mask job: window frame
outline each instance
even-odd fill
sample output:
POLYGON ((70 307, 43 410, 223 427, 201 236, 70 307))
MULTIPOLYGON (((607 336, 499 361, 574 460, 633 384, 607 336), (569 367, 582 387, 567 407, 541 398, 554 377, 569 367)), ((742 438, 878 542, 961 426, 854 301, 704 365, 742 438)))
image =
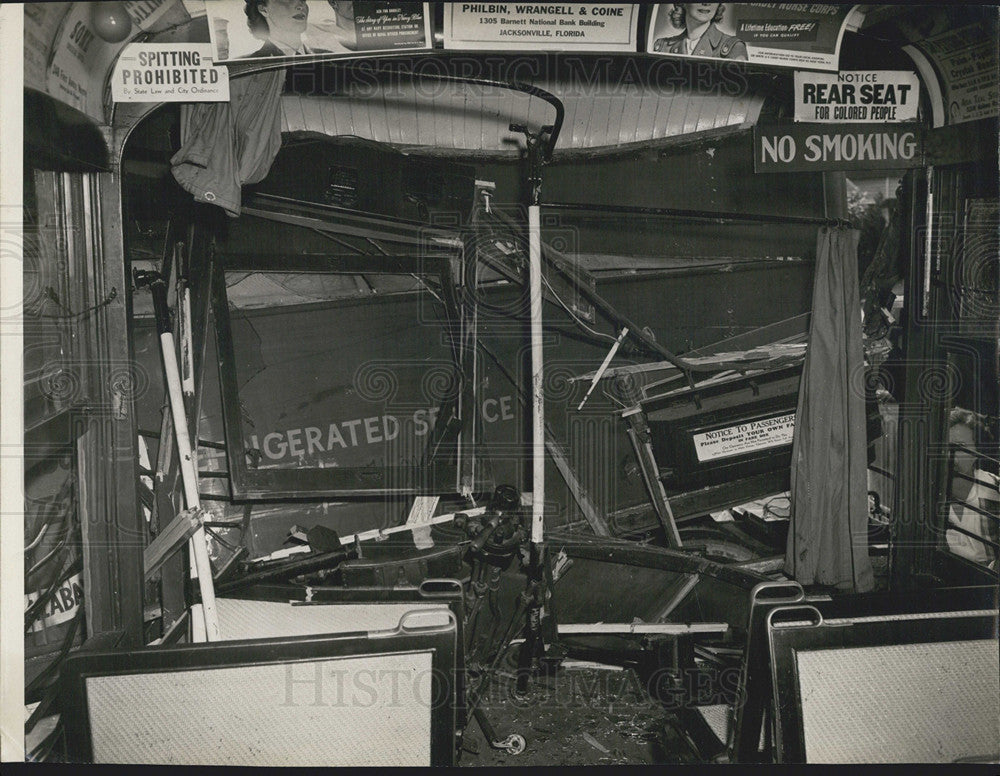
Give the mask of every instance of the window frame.
MULTIPOLYGON (((434 493, 454 493, 462 461, 428 452, 441 449, 443 439, 456 430, 449 429, 442 412, 441 421, 428 436, 424 461, 418 466, 376 466, 280 469, 276 468, 256 469, 249 466, 246 459, 247 440, 243 430, 236 373, 236 362, 225 277, 225 271, 324 272, 363 273, 367 275, 407 273, 438 280, 449 327, 458 327, 459 315, 451 263, 461 260, 461 249, 421 251, 410 254, 398 252, 386 255, 342 254, 257 255, 216 253, 213 263, 211 297, 216 336, 226 453, 232 498, 239 501, 427 494, 427 483, 434 493), (422 470, 420 478, 415 475, 418 468, 422 470), (379 484, 391 481, 391 487, 379 484)), ((462 364, 453 358, 455 372, 461 380, 471 379, 463 373, 462 364)))

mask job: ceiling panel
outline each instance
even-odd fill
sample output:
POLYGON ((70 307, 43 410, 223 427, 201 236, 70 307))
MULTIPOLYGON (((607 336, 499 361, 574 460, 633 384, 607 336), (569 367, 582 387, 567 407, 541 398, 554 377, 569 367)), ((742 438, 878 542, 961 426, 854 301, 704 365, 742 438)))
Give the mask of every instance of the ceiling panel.
MULTIPOLYGON (((509 123, 526 124, 533 129, 554 122, 554 109, 542 99, 506 89, 458 84, 424 84, 417 88, 411 83, 395 83, 389 91, 352 86, 337 95, 317 97, 291 94, 283 96, 283 128, 291 131, 306 130, 334 136, 350 134, 403 147, 421 147, 480 153, 511 152, 520 146, 523 137, 510 131, 509 123)), ((754 123, 759 117, 764 94, 743 93, 736 95, 683 89, 674 84, 663 86, 631 83, 597 89, 566 88, 562 95, 558 85, 541 83, 541 87, 561 98, 565 108, 565 118, 556 151, 603 149, 754 123)))

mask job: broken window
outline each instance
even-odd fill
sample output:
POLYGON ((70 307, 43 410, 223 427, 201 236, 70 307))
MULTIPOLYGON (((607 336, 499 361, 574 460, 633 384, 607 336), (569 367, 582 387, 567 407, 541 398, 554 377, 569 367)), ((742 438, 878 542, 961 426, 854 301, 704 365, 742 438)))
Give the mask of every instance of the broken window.
POLYGON ((281 255, 236 253, 216 256, 213 295, 227 450, 234 498, 259 499, 448 492, 456 490, 457 455, 455 443, 461 428, 459 401, 463 380, 456 347, 458 320, 452 271, 458 253, 410 246, 406 250, 389 247, 375 255, 358 253, 281 255))

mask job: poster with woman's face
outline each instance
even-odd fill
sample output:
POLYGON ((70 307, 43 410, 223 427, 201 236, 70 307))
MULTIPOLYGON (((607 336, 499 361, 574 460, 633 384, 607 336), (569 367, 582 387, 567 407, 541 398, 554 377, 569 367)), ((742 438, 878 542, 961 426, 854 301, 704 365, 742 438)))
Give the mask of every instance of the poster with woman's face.
POLYGON ((744 61, 748 59, 746 43, 735 34, 736 28, 732 3, 677 3, 655 5, 650 22, 647 50, 652 53, 744 61))
POLYGON ((273 57, 293 57, 428 49, 433 44, 429 3, 409 2, 341 2, 337 0, 211 0, 205 4, 216 62, 261 60, 273 57))
POLYGON ((840 46, 845 30, 856 29, 863 16, 862 7, 840 4, 705 3, 655 4, 651 14, 646 49, 647 53, 667 56, 707 58, 728 61, 743 61, 770 66, 837 70, 840 46))

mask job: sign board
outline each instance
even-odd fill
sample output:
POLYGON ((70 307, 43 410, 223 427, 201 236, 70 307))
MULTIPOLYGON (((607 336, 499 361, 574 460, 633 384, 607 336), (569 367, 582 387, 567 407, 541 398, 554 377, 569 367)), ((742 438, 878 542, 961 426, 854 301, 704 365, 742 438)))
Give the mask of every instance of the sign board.
POLYGON ((773 173, 811 171, 897 169, 923 166, 923 137, 922 126, 916 123, 888 125, 874 127, 870 124, 845 124, 834 126, 818 123, 757 124, 754 129, 754 172, 773 173))
MULTIPOLYGON (((39 632, 60 624, 67 622, 75 617, 83 603, 83 586, 81 573, 77 573, 62 582, 49 601, 44 607, 40 617, 36 620, 30 629, 31 632, 39 632)), ((26 610, 39 599, 42 591, 34 591, 24 595, 24 606, 26 610)))
POLYGON ((636 52, 639 4, 570 3, 558 4, 532 3, 444 3, 444 47, 451 49, 484 50, 566 50, 600 52, 636 52))
POLYGON ((884 123, 916 120, 919 95, 919 81, 916 73, 904 71, 843 71, 835 73, 796 71, 794 77, 795 121, 830 123, 884 123))
POLYGON ((702 462, 731 457, 791 444, 793 437, 795 417, 795 412, 776 417, 751 421, 736 425, 693 434, 692 439, 698 461, 702 462))
POLYGON ((998 93, 998 56, 995 24, 984 30, 978 25, 970 25, 920 41, 903 49, 912 55, 914 49, 929 58, 939 76, 944 92, 941 98, 947 113, 947 123, 954 124, 997 116, 1000 111, 1000 97, 998 93))
MULTIPOLYGON (((24 82, 26 87, 36 89, 100 122, 105 120, 105 80, 125 42, 110 43, 102 39, 94 25, 93 15, 98 3, 24 3, 24 43, 25 59, 24 82)), ((131 31, 136 34, 168 21, 178 12, 175 0, 144 0, 140 2, 124 2, 123 6, 133 26, 131 31)))
POLYGON ((215 62, 248 61, 276 58, 297 58, 321 55, 353 55, 404 50, 424 50, 432 48, 432 17, 429 3, 409 2, 368 2, 335 3, 324 0, 306 0, 286 13, 274 13, 266 20, 247 16, 244 0, 211 0, 205 4, 215 62))
POLYGON ((215 102, 229 100, 228 69, 213 64, 211 43, 133 43, 124 49, 116 64, 111 80, 112 97, 115 102, 215 102))
POLYGON ((860 6, 836 4, 728 3, 722 4, 655 4, 651 14, 645 50, 652 54, 748 62, 773 66, 836 70, 843 32, 857 28, 864 16, 860 6))

